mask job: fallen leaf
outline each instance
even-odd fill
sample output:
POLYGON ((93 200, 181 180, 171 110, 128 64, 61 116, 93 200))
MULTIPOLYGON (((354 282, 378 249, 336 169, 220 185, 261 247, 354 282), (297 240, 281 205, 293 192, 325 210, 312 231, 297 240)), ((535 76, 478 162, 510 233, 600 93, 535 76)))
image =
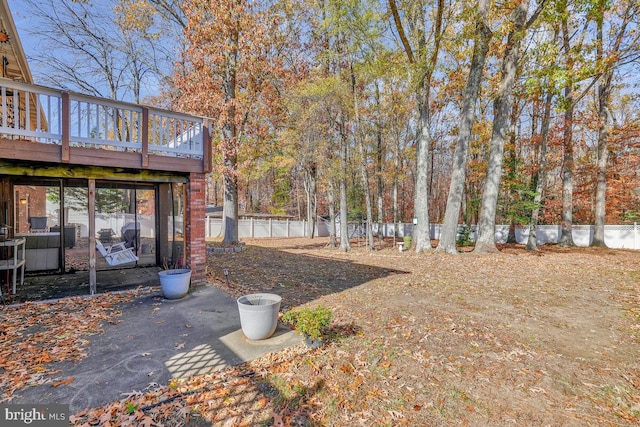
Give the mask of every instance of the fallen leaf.
POLYGON ((355 378, 351 384, 350 387, 352 390, 355 390, 359 388, 360 386, 364 381, 363 377, 358 375, 355 378))
POLYGON ((69 378, 62 380, 56 382, 52 384, 52 387, 57 387, 61 385, 67 385, 74 381, 74 377, 69 377, 69 378))
POLYGON ((342 364, 339 369, 346 374, 350 374, 354 372, 354 368, 352 364, 342 364))

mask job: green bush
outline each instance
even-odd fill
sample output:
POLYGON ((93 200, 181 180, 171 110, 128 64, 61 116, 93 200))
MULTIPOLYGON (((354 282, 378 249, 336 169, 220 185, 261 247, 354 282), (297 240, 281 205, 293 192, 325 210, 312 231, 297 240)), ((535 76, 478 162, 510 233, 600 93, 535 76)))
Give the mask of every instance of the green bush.
POLYGON ((290 325, 298 332, 311 338, 312 339, 317 340, 321 338, 324 332, 328 327, 333 317, 333 313, 328 307, 322 306, 318 306, 314 308, 305 308, 293 309, 284 314, 282 318, 283 322, 290 325))
POLYGON ((474 231, 472 227, 468 225, 464 224, 462 228, 462 231, 458 234, 457 238, 457 242, 456 242, 458 246, 473 246, 475 243, 475 241, 471 239, 471 235, 474 231))

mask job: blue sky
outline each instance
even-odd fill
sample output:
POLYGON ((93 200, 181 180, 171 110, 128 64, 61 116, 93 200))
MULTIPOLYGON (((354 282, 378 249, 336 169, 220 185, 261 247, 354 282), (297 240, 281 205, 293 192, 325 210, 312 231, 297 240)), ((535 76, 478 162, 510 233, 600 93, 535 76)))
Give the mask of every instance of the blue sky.
POLYGON ((17 28, 19 37, 23 46, 25 53, 28 57, 33 55, 37 45, 37 41, 30 36, 26 30, 29 24, 29 16, 27 7, 24 1, 18 0, 8 0, 10 10, 13 16, 14 22, 17 28))
MULTIPOLYGON (((89 93, 68 81, 45 78, 52 76, 47 60, 44 56, 53 54, 56 59, 71 66, 75 63, 74 70, 93 87, 98 89, 100 96, 111 98, 112 94, 108 87, 104 83, 105 79, 101 72, 96 72, 96 65, 91 66, 91 61, 84 61, 80 58, 61 46, 60 50, 51 45, 50 37, 40 36, 31 33, 38 20, 30 10, 29 2, 25 0, 7 0, 11 12, 25 53, 27 57, 33 78, 36 84, 58 88, 63 87, 68 90, 81 92, 96 96, 96 93, 89 93), (45 69, 38 69, 38 63, 37 58, 42 59, 45 69), (65 61, 65 55, 72 55, 65 61)), ((159 94, 160 77, 154 72, 148 72, 143 79, 141 89, 142 100, 147 96, 155 96, 159 94)), ((127 86, 126 78, 121 81, 116 98, 123 101, 136 102, 127 86)), ((112 3, 101 0, 94 0, 88 8, 93 9, 98 9, 110 8, 112 3)), ((116 63, 116 72, 122 71, 126 66, 121 63, 116 63)), ((49 5, 50 1, 36 2, 42 6, 49 5)), ((106 26, 97 28, 98 32, 108 30, 106 26)), ((171 67, 165 61, 164 66, 171 67)), ((122 59, 121 55, 116 61, 122 59)))

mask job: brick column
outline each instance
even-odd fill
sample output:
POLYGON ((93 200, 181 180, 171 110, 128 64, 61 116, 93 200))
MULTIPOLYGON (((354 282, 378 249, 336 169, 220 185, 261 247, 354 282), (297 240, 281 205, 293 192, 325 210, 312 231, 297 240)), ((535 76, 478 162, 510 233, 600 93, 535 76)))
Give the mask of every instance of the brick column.
POLYGON ((187 185, 186 216, 184 225, 185 227, 185 253, 187 266, 192 270, 191 280, 194 285, 204 284, 206 280, 205 274, 206 260, 205 225, 205 192, 206 180, 204 174, 195 173, 191 173, 187 185))

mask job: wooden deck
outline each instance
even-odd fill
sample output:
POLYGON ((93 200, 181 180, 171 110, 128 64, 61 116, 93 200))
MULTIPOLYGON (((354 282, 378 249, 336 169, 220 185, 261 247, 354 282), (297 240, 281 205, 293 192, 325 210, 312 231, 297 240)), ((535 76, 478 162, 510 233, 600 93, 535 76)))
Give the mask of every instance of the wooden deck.
MULTIPOLYGON (((167 244, 176 222, 169 223, 169 218, 186 217, 184 230, 191 230, 188 217, 195 211, 195 219, 204 216, 204 175, 212 170, 211 120, 152 107, 98 98, 0 78, 0 225, 8 224, 10 235, 28 232, 24 226, 34 215, 55 218, 54 224, 66 224, 61 230, 60 241, 64 241, 68 210, 73 208, 73 196, 64 195, 67 188, 86 188, 86 211, 91 213, 86 224, 89 242, 76 259, 70 259, 72 250, 65 250, 64 264, 42 270, 37 268, 31 271, 57 272, 62 274, 27 275, 24 286, 19 286, 13 302, 48 299, 71 295, 82 295, 158 284, 157 271, 162 259, 174 257, 167 244), (96 195, 104 188, 151 191, 154 195, 146 201, 154 203, 143 210, 155 216, 154 252, 138 253, 139 261, 135 268, 124 267, 111 271, 91 247, 96 234, 95 215, 101 211, 96 203, 96 195), (50 188, 61 199, 57 202, 49 200, 46 192, 50 188), (65 199, 72 201, 65 207, 65 199)), ((125 208, 118 208, 130 215, 142 210, 140 205, 132 206, 133 197, 125 208)), ((190 234, 193 242, 204 241, 204 236, 190 234)), ((193 252, 185 254, 185 262, 190 263, 193 252)), ((0 276, 0 286, 4 286, 8 278, 0 276)), ((201 259, 206 255, 202 244, 201 259)))
POLYGON ((171 112, 150 107, 82 95, 0 78, 0 159, 54 164, 193 173, 205 173, 211 171, 211 156, 210 121, 204 118, 171 112))

